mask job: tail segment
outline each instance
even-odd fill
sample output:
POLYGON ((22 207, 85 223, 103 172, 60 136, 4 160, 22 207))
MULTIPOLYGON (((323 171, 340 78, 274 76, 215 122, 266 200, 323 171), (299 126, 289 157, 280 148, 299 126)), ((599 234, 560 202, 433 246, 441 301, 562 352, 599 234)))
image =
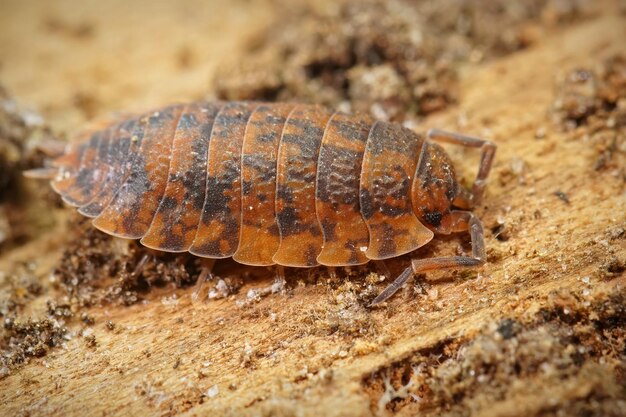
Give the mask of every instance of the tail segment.
POLYGON ((37 179, 48 180, 52 180, 56 176, 58 172, 58 168, 37 168, 23 171, 23 175, 28 178, 37 179))

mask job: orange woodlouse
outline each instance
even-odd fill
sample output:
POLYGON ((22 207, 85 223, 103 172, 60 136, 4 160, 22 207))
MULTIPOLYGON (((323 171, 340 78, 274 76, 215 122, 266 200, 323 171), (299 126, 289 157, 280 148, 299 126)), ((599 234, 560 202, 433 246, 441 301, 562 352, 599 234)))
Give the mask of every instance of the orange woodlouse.
POLYGON ((78 207, 81 214, 93 218, 94 227, 114 236, 140 240, 146 247, 169 252, 188 252, 204 258, 231 258, 242 264, 266 266, 275 264, 292 267, 347 266, 396 257, 422 247, 437 234, 470 231, 473 255, 416 259, 372 302, 373 306, 387 299, 415 274, 436 269, 477 266, 485 262, 482 222, 469 210, 480 201, 497 146, 489 141, 432 129, 425 137, 397 124, 374 120, 365 115, 350 115, 314 105, 248 102, 199 102, 174 105, 114 124, 72 144, 52 162, 52 167, 27 172, 31 177, 50 178, 52 186, 68 204, 78 207), (451 160, 435 140, 481 149, 480 167, 471 192, 459 184, 451 160))

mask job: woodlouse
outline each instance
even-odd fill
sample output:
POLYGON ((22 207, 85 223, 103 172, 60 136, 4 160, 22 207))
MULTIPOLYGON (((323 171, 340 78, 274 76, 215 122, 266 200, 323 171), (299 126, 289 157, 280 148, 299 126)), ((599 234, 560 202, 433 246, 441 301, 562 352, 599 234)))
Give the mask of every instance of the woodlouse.
POLYGON ((162 251, 185 252, 208 258, 231 257, 240 264, 300 267, 356 265, 409 253, 429 242, 435 234, 470 231, 473 255, 413 260, 411 265, 373 301, 374 305, 387 299, 414 274, 436 269, 477 266, 485 261, 482 222, 469 210, 480 201, 496 148, 493 142, 431 129, 425 137, 397 124, 374 120, 365 115, 350 115, 314 105, 248 102, 199 102, 174 105, 114 124, 72 144, 46 168, 28 172, 31 177, 50 178, 53 189, 82 214, 93 218, 94 227, 114 236, 141 240, 142 245, 162 251), (480 167, 471 192, 458 184, 451 160, 435 140, 482 149, 480 167))

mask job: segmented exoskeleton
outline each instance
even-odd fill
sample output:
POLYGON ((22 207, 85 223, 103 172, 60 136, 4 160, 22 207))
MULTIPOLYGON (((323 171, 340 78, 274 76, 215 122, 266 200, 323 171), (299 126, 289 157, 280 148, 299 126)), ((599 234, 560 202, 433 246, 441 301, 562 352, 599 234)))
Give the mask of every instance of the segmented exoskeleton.
POLYGON ((55 159, 52 168, 31 171, 30 176, 49 177, 53 188, 82 214, 93 218, 94 226, 110 235, 137 240, 149 248, 171 252, 188 252, 204 258, 232 258, 241 264, 300 267, 356 265, 394 257, 410 252, 428 243, 434 235, 470 230, 473 255, 416 260, 373 303, 384 301, 413 274, 428 270, 479 265, 485 260, 481 222, 469 210, 481 199, 496 147, 488 141, 431 129, 425 137, 397 124, 372 120, 368 115, 351 115, 314 105, 248 102, 200 102, 176 105, 128 119, 88 135, 87 139, 70 144, 64 154, 55 159), (483 149, 478 176, 471 192, 460 185, 449 157, 435 141, 443 141, 483 149))

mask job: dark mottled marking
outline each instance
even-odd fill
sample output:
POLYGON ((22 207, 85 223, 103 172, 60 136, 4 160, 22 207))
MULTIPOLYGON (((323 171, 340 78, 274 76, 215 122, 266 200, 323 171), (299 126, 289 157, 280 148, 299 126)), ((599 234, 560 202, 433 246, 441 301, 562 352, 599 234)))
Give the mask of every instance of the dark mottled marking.
MULTIPOLYGON (((411 182, 409 178, 409 174, 404 171, 403 167, 395 165, 387 172, 377 176, 374 180, 372 189, 376 191, 368 196, 366 196, 372 199, 372 206, 376 206, 380 212, 387 216, 396 217, 406 213, 412 213, 412 209, 410 204, 402 204, 408 201, 411 182), (396 201, 389 203, 389 197, 396 201), (394 203, 399 200, 400 204, 394 203)), ((365 213, 370 214, 371 207, 365 213)))
POLYGON ((320 138, 323 131, 320 129, 311 129, 302 134, 284 134, 281 139, 282 142, 298 145, 300 149, 300 153, 299 157, 303 160, 309 160, 317 157, 319 149, 315 142, 308 140, 308 135, 317 134, 320 138))
POLYGON ((361 187, 360 192, 360 207, 361 213, 365 220, 371 219, 377 209, 374 206, 374 200, 368 188, 361 187))
POLYGON ((116 141, 112 141, 112 137, 118 128, 114 126, 105 130, 102 138, 99 143, 96 157, 92 163, 90 183, 88 187, 83 189, 82 192, 85 198, 85 204, 87 204, 95 198, 101 191, 105 181, 108 172, 110 168, 110 156, 111 148, 116 141))
POLYGON ((249 181, 242 181, 242 191, 243 195, 248 195, 251 193, 253 184, 249 181))
POLYGON ((335 240, 337 237, 335 231, 337 225, 336 223, 332 223, 329 221, 325 219, 325 220, 320 221, 323 233, 325 238, 329 240, 335 240))
POLYGON ((273 224, 268 228, 268 232, 272 235, 276 236, 280 236, 280 232, 277 224, 273 224))
POLYGON ((142 201, 141 197, 151 189, 152 184, 147 175, 145 157, 141 154, 137 156, 134 162, 132 171, 126 182, 121 186, 116 197, 107 209, 118 213, 126 213, 121 216, 122 227, 114 232, 123 237, 136 238, 142 237, 145 231, 136 219, 142 205, 142 201))
POLYGON ((438 233, 447 234, 451 232, 452 220, 450 208, 458 192, 458 184, 452 163, 442 147, 432 142, 426 142, 423 147, 417 169, 416 176, 411 188, 412 201, 417 216, 429 227, 438 233))
POLYGON ((360 211, 359 191, 362 166, 366 143, 373 122, 369 117, 360 115, 348 115, 337 111, 331 118, 327 126, 320 150, 318 162, 316 192, 316 211, 318 220, 322 226, 323 238, 323 247, 317 259, 320 264, 332 266, 364 264, 368 261, 363 249, 367 247, 369 240, 369 231, 360 211), (350 241, 359 243, 350 247, 345 244, 350 241), (335 225, 331 229, 328 225, 335 225))
POLYGON ((387 151, 393 151, 403 155, 411 156, 417 158, 417 151, 420 149, 423 142, 423 138, 412 131, 400 125, 381 121, 375 123, 370 134, 370 138, 375 138, 375 140, 368 140, 367 147, 369 152, 376 155, 380 155, 387 151))
POLYGON ((319 253, 319 249, 316 245, 312 244, 309 244, 304 254, 304 258, 305 258, 308 265, 313 265, 317 264, 317 257, 319 253))
POLYGON ((198 126, 198 122, 195 115, 192 113, 185 113, 180 117, 177 129, 190 129, 198 126))
POLYGON ((358 254, 360 250, 359 241, 349 239, 344 242, 344 248, 350 253, 350 257, 348 258, 347 265, 354 265, 358 264, 362 262, 358 254))
POLYGON ((177 201, 175 198, 168 196, 164 196, 161 200, 160 206, 164 208, 162 209, 172 210, 176 208, 177 206, 177 201))
POLYGON ((241 176, 242 184, 241 207, 241 224, 238 248, 232 258, 238 262, 249 265, 274 265, 273 257, 280 243, 280 237, 278 233, 275 199, 277 189, 276 182, 276 158, 285 120, 295 106, 290 104, 261 104, 254 111, 250 117, 246 128, 242 150, 241 176))
POLYGON ((204 106, 207 113, 205 121, 200 126, 200 136, 194 140, 192 147, 195 158, 191 168, 183 181, 184 186, 191 193, 190 197, 192 202, 192 206, 194 210, 202 210, 204 204, 205 198, 207 171, 206 169, 201 169, 207 166, 208 150, 213 126, 217 112, 221 108, 221 104, 213 105, 208 104, 204 106))
POLYGON ((268 134, 259 136, 257 140, 261 142, 273 142, 276 138, 276 134, 273 132, 268 134))
POLYGON ((60 168, 58 173, 51 183, 52 188, 61 195, 63 201, 73 206, 80 206, 80 188, 76 186, 77 174, 86 164, 87 156, 89 148, 91 135, 77 145, 72 147, 68 153, 55 160, 53 166, 60 168))
POLYGON ((85 158, 91 158, 83 161, 84 164, 78 172, 76 176, 75 189, 80 195, 80 199, 76 200, 79 206, 89 201, 87 193, 92 187, 94 179, 94 163, 99 152, 100 143, 108 132, 109 131, 100 131, 93 134, 89 141, 88 149, 85 152, 85 158))
POLYGON ((111 150, 111 145, 112 143, 111 138, 115 132, 115 128, 109 128, 104 131, 104 134, 98 146, 98 153, 91 169, 92 173, 89 188, 83 190, 83 194, 86 198, 85 203, 87 203, 93 199, 101 191, 104 184, 104 181, 109 170, 109 153, 111 150))
POLYGON ((333 119, 330 123, 337 128, 342 137, 351 141, 358 141, 364 143, 367 141, 368 135, 363 135, 363 126, 358 125, 353 122, 340 121, 333 119))
MULTIPOLYGON (((385 239, 380 247, 379 252, 379 256, 384 258, 396 256, 397 250, 396 244, 394 239, 390 238, 391 239, 385 239)), ((395 236, 396 232, 390 225, 385 223, 381 223, 380 226, 381 229, 380 234, 392 236, 395 236)))
POLYGON ((266 155, 256 154, 248 154, 243 156, 242 163, 255 170, 258 174, 255 182, 275 182, 276 168, 276 160, 268 159, 266 155))
POLYGON ((294 196, 293 191, 291 188, 287 186, 282 184, 278 184, 277 187, 276 194, 276 198, 283 200, 288 203, 290 203, 290 204, 294 202, 294 196))
POLYGON ((206 178, 206 183, 207 195, 203 210, 202 223, 208 225, 217 216, 226 216, 232 213, 228 205, 234 197, 229 195, 228 191, 233 189, 233 183, 238 177, 238 171, 233 165, 229 165, 229 168, 223 176, 219 177, 210 176, 206 178))
POLYGON ((445 193, 446 197, 449 201, 453 201, 456 197, 458 193, 458 190, 456 186, 449 186, 448 188, 447 186, 445 193))
POLYGON ((282 231, 282 236, 286 237, 299 234, 307 230, 304 226, 298 214, 298 210, 294 207, 287 206, 282 210, 276 213, 278 224, 288 224, 290 227, 282 231))

